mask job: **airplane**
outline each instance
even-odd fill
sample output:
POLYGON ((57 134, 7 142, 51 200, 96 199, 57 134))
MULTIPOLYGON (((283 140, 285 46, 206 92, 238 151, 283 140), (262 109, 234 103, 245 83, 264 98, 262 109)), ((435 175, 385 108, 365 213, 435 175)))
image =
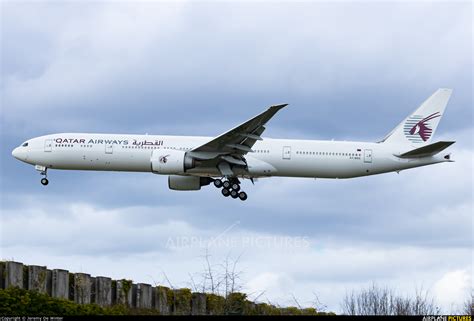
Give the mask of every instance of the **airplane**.
POLYGON ((439 154, 455 141, 430 142, 452 93, 452 89, 440 88, 379 142, 301 140, 262 138, 268 121, 287 104, 275 105, 247 121, 216 137, 148 135, 99 134, 87 133, 57 133, 29 139, 13 150, 12 155, 17 159, 34 166, 42 175, 41 184, 48 185, 47 173, 48 169, 110 171, 147 172, 168 176, 168 185, 171 190, 188 191, 200 190, 204 186, 212 184, 221 190, 223 196, 245 201, 248 196, 241 188, 241 179, 254 179, 270 177, 296 177, 345 179, 391 172, 398 172, 411 168, 452 161, 449 154, 439 154))

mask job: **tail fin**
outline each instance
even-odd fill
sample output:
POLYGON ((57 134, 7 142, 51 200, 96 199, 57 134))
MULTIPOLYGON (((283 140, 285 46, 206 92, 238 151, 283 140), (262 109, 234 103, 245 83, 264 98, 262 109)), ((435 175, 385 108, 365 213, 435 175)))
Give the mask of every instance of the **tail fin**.
POLYGON ((440 88, 426 100, 421 105, 416 111, 409 116, 402 122, 383 139, 382 142, 401 144, 410 144, 414 146, 424 146, 430 143, 431 138, 434 134, 443 114, 452 92, 452 89, 440 88))

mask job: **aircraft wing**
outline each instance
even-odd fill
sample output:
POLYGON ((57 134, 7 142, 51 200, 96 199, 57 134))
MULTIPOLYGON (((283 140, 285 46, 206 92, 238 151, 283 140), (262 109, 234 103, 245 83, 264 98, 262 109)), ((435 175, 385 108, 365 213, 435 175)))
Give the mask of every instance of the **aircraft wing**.
POLYGON ((202 145, 195 148, 188 152, 192 157, 201 160, 210 160, 220 158, 218 168, 222 174, 228 176, 232 175, 231 165, 246 166, 244 155, 250 152, 253 152, 252 147, 258 140, 262 140, 261 135, 265 130, 264 125, 281 109, 287 106, 287 104, 273 105, 265 111, 245 122, 202 145))
POLYGON ((263 140, 260 136, 265 130, 264 125, 281 109, 288 105, 286 103, 281 105, 275 105, 270 107, 265 111, 245 122, 202 145, 191 150, 192 154, 203 154, 207 153, 212 154, 239 154, 243 155, 249 152, 253 152, 251 148, 257 140, 263 140))

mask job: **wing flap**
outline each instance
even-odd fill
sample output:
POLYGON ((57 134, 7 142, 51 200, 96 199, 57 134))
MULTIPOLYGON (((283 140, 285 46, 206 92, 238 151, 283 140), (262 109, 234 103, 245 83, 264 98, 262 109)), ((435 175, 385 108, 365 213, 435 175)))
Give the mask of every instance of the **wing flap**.
POLYGON ((227 144, 226 147, 230 147, 230 148, 245 152, 246 153, 253 152, 253 151, 249 146, 242 144, 227 144))
POLYGON ((251 139, 258 141, 259 140, 263 140, 263 138, 257 135, 248 133, 239 133, 240 136, 251 139))
POLYGON ((224 162, 220 162, 217 167, 222 175, 227 177, 231 176, 235 175, 234 174, 229 164, 230 163, 224 162))
POLYGON ((235 158, 231 156, 221 156, 220 158, 227 162, 231 164, 242 166, 246 166, 247 164, 243 160, 235 158))

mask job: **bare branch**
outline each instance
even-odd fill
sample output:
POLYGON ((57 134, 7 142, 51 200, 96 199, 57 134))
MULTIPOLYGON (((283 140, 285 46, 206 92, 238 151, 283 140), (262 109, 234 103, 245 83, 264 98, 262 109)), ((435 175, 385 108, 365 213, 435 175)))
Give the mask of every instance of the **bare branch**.
POLYGON ((174 289, 174 286, 173 286, 165 272, 162 270, 162 273, 166 281, 171 289, 174 289))
POLYGON ((292 292, 291 296, 292 295, 293 300, 296 304, 299 309, 302 309, 300 304, 292 292))
POLYGON ((341 307, 344 314, 353 315, 432 315, 440 313, 440 309, 435 305, 434 300, 428 291, 421 288, 415 290, 415 298, 403 297, 395 293, 392 289, 385 287, 380 287, 373 283, 370 288, 360 290, 357 294, 353 291, 345 295, 342 302, 341 307))
POLYGON ((200 290, 198 288, 191 273, 187 274, 189 275, 191 283, 191 288, 196 292, 200 290))
POLYGON ((315 291, 313 291, 314 300, 315 301, 311 302, 314 307, 318 312, 322 312, 326 311, 327 307, 327 305, 323 304, 319 299, 319 297, 315 291))
POLYGON ((252 300, 255 302, 261 297, 261 296, 265 294, 266 290, 263 291, 252 300))

